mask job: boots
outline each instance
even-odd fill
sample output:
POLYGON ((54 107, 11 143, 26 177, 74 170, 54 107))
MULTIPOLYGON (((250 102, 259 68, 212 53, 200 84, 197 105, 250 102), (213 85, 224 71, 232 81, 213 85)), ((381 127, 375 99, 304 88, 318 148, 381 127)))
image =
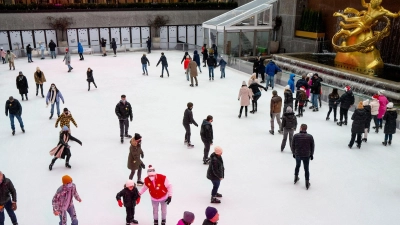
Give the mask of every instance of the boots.
POLYGON ((340 121, 341 122, 337 122, 338 127, 339 126, 342 126, 342 122, 340 121))
POLYGON ((57 159, 58 158, 53 158, 50 165, 49 166, 49 170, 51 171, 54 164, 57 159))
POLYGON ((309 180, 306 180, 306 189, 308 190, 311 184, 310 182, 309 184, 309 180))
POLYGON ((387 146, 387 141, 382 142, 383 145, 386 146, 387 146))
POLYGON ((299 175, 295 175, 294 182, 295 185, 297 182, 298 181, 301 179, 297 176, 299 175))
POLYGON ((49 118, 50 119, 52 119, 53 115, 52 113, 49 118))
POLYGON ((221 201, 213 196, 211 198, 211 203, 219 203, 217 204, 221 203, 221 201))
POLYGON ((162 220, 161 225, 166 225, 166 220, 164 220, 166 219, 162 220))
POLYGON ((154 220, 154 225, 159 225, 158 220, 154 220))
POLYGON ((138 186, 142 186, 144 183, 140 180, 138 180, 137 183, 138 186))
POLYGON ((391 145, 391 141, 388 141, 388 144, 391 145))
POLYGON ((66 162, 65 165, 65 167, 70 168, 72 168, 70 164, 68 163, 70 162, 66 162))
POLYGON ((363 138, 362 140, 363 142, 367 142, 367 138, 363 138))
POLYGON ((247 117, 247 110, 245 110, 245 117, 247 117))
POLYGON ((241 113, 239 113, 238 117, 240 120, 241 116, 241 113))

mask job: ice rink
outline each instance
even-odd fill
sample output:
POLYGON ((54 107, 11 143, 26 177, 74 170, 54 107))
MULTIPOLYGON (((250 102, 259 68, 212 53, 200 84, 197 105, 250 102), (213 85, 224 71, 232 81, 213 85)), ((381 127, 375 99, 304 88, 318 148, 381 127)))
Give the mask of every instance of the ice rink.
MULTIPOLYGON (((310 190, 305 190, 304 168, 300 168, 300 183, 293 184, 295 162, 288 143, 284 152, 280 151, 282 136, 275 131, 275 135, 269 134, 270 125, 269 106, 272 93, 263 91, 258 103, 258 112, 238 119, 240 104, 237 97, 243 80, 248 82, 249 74, 226 68, 226 79, 220 79, 220 70, 216 68, 214 81, 208 81, 208 69, 201 66, 203 73, 198 75, 199 87, 190 87, 180 63, 184 53, 176 51, 165 52, 169 65, 170 77, 160 78, 161 65, 155 67, 161 51, 153 51, 148 57, 150 61, 149 76, 142 76, 140 58, 143 53, 120 53, 118 57, 94 55, 85 55, 85 61, 79 61, 78 55, 72 54, 72 72, 68 74, 61 55, 52 60, 48 56, 44 61, 34 57, 34 63, 28 63, 26 57, 15 61, 16 71, 10 71, 7 64, 0 64, 0 98, 4 105, 11 94, 22 103, 26 134, 22 133, 16 120, 16 134, 12 137, 9 118, 3 114, 0 120, 0 169, 15 185, 18 197, 18 208, 16 212, 19 224, 44 225, 58 224, 59 220, 52 212, 52 198, 61 183, 61 177, 66 174, 72 177, 82 202, 74 201, 79 223, 83 225, 125 225, 125 209, 118 206, 115 196, 123 187, 130 173, 127 167, 129 138, 121 145, 119 135, 119 123, 114 111, 122 93, 133 106, 133 120, 130 124, 130 134, 138 133, 142 134, 143 163, 154 166, 157 173, 165 174, 173 185, 174 193, 168 209, 167 225, 175 225, 185 211, 192 211, 196 217, 193 225, 201 225, 205 217, 205 210, 210 204, 212 184, 206 177, 207 166, 202 164, 203 145, 200 138, 200 127, 191 126, 193 149, 189 149, 183 144, 185 131, 182 125, 183 114, 188 101, 194 102, 193 115, 199 125, 207 115, 213 115, 214 143, 224 149, 225 178, 221 183, 219 193, 223 194, 222 203, 213 205, 220 213, 219 225, 313 224, 317 225, 360 224, 367 225, 386 224, 398 224, 400 219, 400 166, 400 136, 397 132, 393 137, 392 146, 382 147, 384 135, 382 130, 377 134, 372 132, 360 149, 347 147, 351 133, 351 121, 348 126, 339 127, 331 120, 326 122, 327 104, 323 104, 319 112, 311 112, 308 108, 298 122, 309 124, 308 132, 314 136, 316 146, 314 160, 310 162, 310 190), (51 83, 55 83, 65 98, 65 104, 60 105, 61 110, 67 106, 79 126, 72 126, 72 135, 83 142, 83 146, 70 141, 72 156, 70 162, 72 169, 65 168, 63 160, 58 160, 50 172, 48 167, 52 158, 48 153, 59 141, 59 128, 55 128, 56 115, 49 121, 50 107, 46 108, 45 99, 35 95, 34 73, 38 65, 44 73, 47 81, 44 85, 45 96, 51 83), (23 72, 29 83, 29 101, 22 101, 15 83, 19 71, 23 72), (98 87, 87 90, 86 71, 89 66, 93 69, 95 81, 98 87)), ((135 218, 143 225, 153 225, 153 220, 150 196, 146 191, 136 209, 135 218)), ((277 85, 278 94, 283 97, 283 87, 277 85)), ((6 214, 6 225, 12 224, 6 214)), ((143 180, 147 173, 143 171, 143 180)))

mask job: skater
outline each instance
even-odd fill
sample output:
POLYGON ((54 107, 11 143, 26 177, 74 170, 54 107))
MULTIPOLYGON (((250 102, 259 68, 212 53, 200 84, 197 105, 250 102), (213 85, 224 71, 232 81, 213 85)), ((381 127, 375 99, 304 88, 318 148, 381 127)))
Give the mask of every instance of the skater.
POLYGON ((298 176, 302 160, 303 162, 304 169, 305 171, 306 189, 308 190, 311 184, 309 182, 310 175, 309 172, 309 165, 310 159, 313 160, 314 150, 315 145, 314 142, 313 136, 307 133, 307 125, 303 123, 300 127, 300 132, 294 135, 291 143, 291 147, 293 156, 296 160, 295 174, 294 183, 295 184, 299 181, 299 177, 298 176))
POLYGON ((192 212, 186 211, 185 211, 182 219, 178 221, 177 225, 190 225, 194 222, 195 218, 195 216, 192 212))
POLYGON ((90 90, 90 83, 93 83, 96 89, 97 87, 97 86, 94 80, 93 74, 93 70, 90 68, 88 68, 87 73, 88 90, 89 92, 90 90))
POLYGON ((12 132, 12 135, 15 135, 15 131, 14 118, 18 118, 17 119, 20 125, 22 131, 25 133, 23 121, 21 116, 22 114, 22 107, 18 100, 14 99, 13 96, 10 96, 8 100, 6 102, 5 109, 5 113, 7 117, 9 113, 12 132))
POLYGON ((6 58, 6 53, 3 49, 3 47, 0 47, 0 57, 2 60, 2 64, 5 64, 6 63, 6 59, 5 56, 6 58))
POLYGON ((351 118, 353 120, 351 132, 351 138, 350 142, 348 146, 351 149, 357 136, 356 144, 357 148, 361 149, 361 141, 362 143, 361 137, 364 132, 367 118, 367 114, 365 110, 364 109, 363 103, 364 102, 360 101, 357 106, 357 108, 354 112, 351 118))
POLYGON ((259 84, 258 79, 257 77, 256 79, 256 75, 257 74, 253 73, 250 78, 248 82, 248 86, 250 86, 253 82, 259 84))
POLYGON ((60 124, 60 128, 63 129, 63 127, 67 126, 68 128, 68 132, 71 133, 71 129, 70 122, 71 122, 76 126, 74 127, 78 128, 77 124, 72 116, 71 112, 67 109, 69 108, 64 108, 63 111, 63 113, 59 116, 57 120, 56 119, 55 128, 59 127, 58 126, 58 124, 60 124))
POLYGON ((15 70, 15 66, 14 62, 15 58, 17 58, 15 54, 11 52, 9 51, 11 50, 7 50, 6 59, 7 62, 8 60, 10 71, 12 66, 13 70, 15 70))
MULTIPOLYGON (((303 85, 297 93, 296 96, 296 102, 298 102, 298 114, 295 116, 299 117, 302 117, 304 109, 303 109, 306 104, 308 100, 305 90, 305 88, 303 85)), ((297 104, 296 107, 297 109, 297 104)))
POLYGON ((206 218, 203 222, 203 224, 201 225, 217 225, 217 223, 219 220, 219 214, 216 208, 212 207, 207 207, 205 212, 206 218))
POLYGON ((209 80, 214 80, 214 69, 217 65, 217 62, 213 55, 209 54, 211 55, 207 58, 207 62, 209 73, 209 80))
POLYGON ((138 224, 138 221, 134 219, 135 213, 135 206, 139 204, 140 202, 140 198, 138 190, 135 184, 132 180, 128 180, 124 186, 124 190, 123 188, 119 193, 117 193, 116 197, 119 207, 125 206, 126 210, 126 225, 131 225, 131 223, 136 224, 138 224), (122 203, 121 198, 121 196, 123 201, 122 203))
POLYGON ((214 154, 213 152, 210 156, 210 162, 209 167, 207 171, 207 179, 211 180, 213 187, 211 194, 211 203, 221 203, 221 201, 216 198, 221 198, 222 194, 218 193, 218 190, 221 182, 224 178, 224 166, 222 156, 223 150, 220 146, 216 146, 214 149, 214 154))
POLYGON ((273 90, 274 88, 274 77, 278 72, 282 72, 282 71, 271 59, 265 68, 265 72, 268 76, 266 86, 267 90, 269 85, 273 90))
POLYGON ((14 211, 18 210, 17 209, 17 194, 13 184, 11 180, 5 177, 5 176, 0 170, 0 225, 4 225, 5 219, 5 214, 4 210, 8 212, 7 213, 13 225, 18 225, 17 218, 14 211))
POLYGON ((195 61, 200 72, 201 74, 202 72, 201 70, 200 57, 197 50, 194 50, 193 57, 193 61, 195 61))
POLYGON ((137 179, 137 184, 139 185, 143 185, 143 183, 141 180, 142 169, 146 169, 141 159, 142 158, 144 158, 144 154, 142 149, 141 146, 141 142, 142 138, 140 134, 136 133, 135 133, 134 137, 131 139, 130 144, 131 144, 129 149, 128 162, 127 166, 131 171, 130 175, 129 176, 129 180, 132 180, 136 170, 138 170, 137 179))
POLYGON ((189 74, 190 74, 191 83, 190 86, 193 87, 193 79, 195 80, 196 84, 197 87, 198 85, 197 75, 198 76, 197 70, 198 64, 193 60, 191 60, 188 65, 187 72, 189 74))
POLYGON ((301 87, 305 87, 305 89, 308 88, 308 84, 306 80, 306 75, 302 75, 302 78, 297 81, 296 84, 297 91, 296 92, 295 110, 293 111, 297 111, 298 101, 298 97, 297 95, 301 92, 299 92, 301 87))
POLYGON ((83 47, 81 43, 79 41, 78 44, 78 52, 80 59, 80 60, 84 60, 83 53, 83 47))
POLYGON ((183 121, 183 125, 185 129, 185 135, 184 144, 186 144, 188 148, 192 148, 195 146, 191 144, 191 133, 190 124, 194 124, 197 128, 198 126, 198 125, 196 121, 194 120, 192 111, 193 107, 193 103, 189 102, 188 104, 187 102, 187 108, 184 113, 183 121))
POLYGON ((368 134, 370 130, 371 118, 372 118, 371 111, 371 106, 369 105, 369 101, 368 99, 364 101, 363 102, 363 107, 365 111, 367 116, 366 119, 365 124, 364 135, 362 139, 362 141, 367 142, 367 140, 368 134))
POLYGON ((28 59, 28 63, 34 62, 32 60, 32 48, 30 44, 28 44, 26 48, 27 57, 28 59))
POLYGON ((274 134, 274 120, 276 117, 277 122, 279 126, 278 131, 281 135, 282 133, 282 126, 280 118, 281 118, 282 99, 279 95, 278 97, 277 91, 275 90, 272 92, 273 96, 271 100, 270 107, 270 115, 271 121, 270 119, 271 125, 271 130, 269 131, 273 136, 274 134))
POLYGON ((69 163, 69 161, 71 157, 71 153, 69 143, 68 145, 69 139, 78 143, 82 146, 82 142, 76 138, 72 136, 69 132, 69 128, 66 126, 64 126, 61 133, 60 133, 58 145, 50 151, 50 155, 54 157, 51 162, 49 166, 49 170, 51 171, 54 164, 56 160, 60 158, 65 159, 66 156, 65 167, 70 168, 72 167, 69 163))
POLYGON ((331 92, 328 96, 329 104, 329 110, 327 114, 326 120, 329 120, 330 118, 330 114, 332 111, 333 109, 334 117, 334 122, 337 122, 337 104, 334 103, 339 99, 338 89, 337 88, 333 88, 332 93, 331 92))
POLYGON ((255 74, 257 79, 258 79, 258 78, 259 69, 258 71, 259 66, 259 62, 260 64, 259 60, 261 57, 262 56, 258 56, 257 59, 256 57, 253 63, 253 74, 255 74))
MULTIPOLYGON (((243 81, 242 84, 241 88, 240 88, 238 97, 238 101, 240 101, 240 110, 238 118, 240 119, 242 114, 243 108, 244 106, 245 110, 245 117, 247 117, 248 107, 248 106, 250 103, 250 99, 253 100, 251 89, 248 88, 245 81, 243 81)), ((254 111, 254 107, 253 105, 253 109, 254 111)))
POLYGON ((44 53, 45 49, 45 47, 44 42, 39 42, 38 45, 39 43, 39 48, 41 52, 41 60, 45 59, 44 53))
POLYGON ((56 56, 55 50, 57 46, 52 39, 51 41, 50 39, 50 42, 48 46, 49 47, 52 59, 54 58, 55 60, 56 56))
POLYGON ((26 78, 20 70, 19 74, 16 79, 16 86, 19 91, 20 94, 22 98, 22 101, 24 101, 24 96, 22 95, 25 95, 27 102, 28 100, 28 95, 27 97, 28 89, 28 83, 26 78))
POLYGON ((150 164, 147 172, 148 176, 144 180, 145 185, 141 189, 139 194, 140 196, 149 189, 149 191, 151 198, 153 209, 154 225, 159 225, 159 205, 161 206, 162 216, 162 220, 161 225, 166 225, 167 207, 171 201, 173 192, 172 185, 169 181, 165 175, 159 174, 156 173, 154 168, 150 164))
POLYGON ((146 54, 143 54, 142 58, 141 56, 142 71, 143 71, 142 75, 146 75, 144 74, 148 75, 147 65, 147 63, 149 67, 150 65, 150 63, 147 57, 146 58, 146 54))
POLYGON ((51 106, 51 114, 49 118, 50 119, 52 119, 54 112, 54 105, 56 105, 57 112, 58 118, 60 115, 60 106, 59 108, 60 100, 61 99, 64 105, 65 103, 63 96, 54 83, 52 83, 50 88, 47 94, 46 99, 46 105, 48 106, 50 102, 51 106))
POLYGON ((128 134, 129 127, 129 123, 128 118, 130 118, 131 123, 133 119, 132 108, 130 103, 126 101, 126 95, 121 95, 121 99, 117 105, 116 104, 115 112, 119 120, 120 129, 120 133, 121 143, 125 142, 124 141, 124 137, 128 138, 132 138, 132 136, 128 134))
POLYGON ((291 107, 287 107, 286 112, 284 112, 282 120, 283 136, 284 134, 281 146, 281 152, 283 151, 286 145, 287 139, 288 134, 289 134, 289 146, 292 147, 290 144, 292 141, 294 132, 297 128, 297 120, 295 115, 291 107))
POLYGON ((106 39, 102 38, 101 37, 100 43, 103 55, 101 56, 105 57, 103 56, 107 56, 106 51, 106 43, 107 45, 106 39))
MULTIPOLYGON (((260 97, 261 97, 261 93, 260 88, 265 89, 263 90, 267 91, 267 89, 259 84, 258 84, 257 80, 253 80, 248 82, 253 82, 249 85, 249 89, 251 89, 252 93, 252 111, 249 112, 253 114, 257 112, 258 102, 257 102, 260 97)), ((254 77, 254 74, 253 75, 254 77)))
POLYGON ((206 63, 208 56, 208 51, 205 43, 202 48, 202 51, 201 52, 203 56, 203 60, 204 66, 202 67, 206 67, 206 63))
POLYGON ((162 69, 162 75, 161 73, 160 77, 163 78, 164 69, 165 69, 168 75, 169 78, 168 64, 166 56, 165 58, 163 51, 161 54, 161 56, 156 66, 157 67, 160 63, 161 61, 162 69))
POLYGON ((220 78, 223 79, 221 78, 225 78, 225 70, 227 63, 223 58, 223 56, 219 57, 221 58, 218 65, 216 66, 220 66, 221 76, 220 78))
POLYGON ((216 60, 218 57, 218 53, 217 46, 214 44, 212 44, 213 55, 216 60))
POLYGON ((60 217, 60 221, 59 225, 67 225, 67 211, 70 216, 71 221, 71 225, 78 225, 78 221, 76 213, 73 202, 73 198, 79 202, 83 202, 82 201, 76 189, 76 185, 71 181, 73 181, 71 177, 67 175, 62 177, 62 181, 63 185, 58 188, 57 191, 52 200, 53 210, 53 214, 60 217))
POLYGON ((43 83, 47 81, 46 80, 43 70, 42 72, 39 67, 37 67, 35 72, 34 74, 34 78, 36 85, 36 96, 38 96, 39 87, 40 87, 42 98, 44 98, 43 89, 43 83))
POLYGON ((152 53, 151 52, 151 41, 150 37, 148 37, 146 43, 148 51, 148 54, 152 53))
POLYGON ((288 84, 292 93, 295 93, 295 74, 292 73, 292 75, 291 73, 288 81, 288 84))
POLYGON ((372 118, 374 121, 375 127, 372 128, 376 130, 375 131, 377 134, 379 131, 379 126, 377 116, 379 111, 380 105, 378 99, 379 99, 379 95, 376 94, 372 96, 372 99, 370 103, 371 109, 371 114, 372 118))
POLYGON ((377 116, 379 128, 382 129, 382 119, 385 114, 387 107, 386 107, 389 102, 384 94, 385 90, 381 90, 379 91, 378 92, 378 100, 380 105, 378 114, 377 116))
POLYGON ((68 48, 66 48, 65 57, 64 55, 63 63, 65 60, 65 65, 67 65, 69 70, 67 71, 70 72, 71 72, 72 68, 73 69, 71 65, 70 66, 71 60, 71 58, 70 53, 68 48))
POLYGON ((185 52, 185 53, 181 61, 181 65, 188 57, 187 56, 191 57, 190 56, 188 52, 185 52))
POLYGON ((335 100, 335 104, 339 104, 340 102, 340 120, 337 124, 337 125, 342 126, 342 124, 347 125, 348 113, 349 108, 354 104, 355 99, 350 86, 346 86, 345 88, 345 92, 336 102, 335 100), (343 116, 344 118, 344 123, 343 120, 343 116))
POLYGON ((318 108, 319 98, 321 91, 321 84, 322 80, 317 73, 314 73, 313 76, 312 80, 312 84, 311 88, 312 98, 313 112, 319 111, 318 108))
POLYGON ((285 85, 284 94, 284 103, 283 112, 285 113, 287 109, 287 107, 291 107, 293 110, 293 94, 290 86, 288 84, 286 87, 285 85))
POLYGON ((114 53, 114 57, 118 56, 116 55, 117 49, 117 44, 115 40, 115 38, 112 38, 111 44, 111 48, 112 48, 114 53))
POLYGON ((189 81, 189 77, 188 66, 191 60, 190 56, 189 55, 185 56, 187 57, 184 62, 184 68, 187 80, 188 81, 189 81))
POLYGON ((392 137, 396 132, 397 109, 395 108, 393 102, 389 102, 387 106, 387 109, 384 116, 383 115, 383 120, 385 120, 384 132, 385 136, 384 142, 381 143, 385 146, 387 146, 387 144, 391 145, 392 141, 392 137))
POLYGON ((201 127, 200 135, 203 143, 204 143, 204 148, 203 163, 204 165, 208 164, 208 163, 210 159, 208 156, 210 149, 210 147, 213 143, 213 127, 212 129, 213 116, 209 115, 208 115, 206 119, 203 120, 201 127))
MULTIPOLYGON (((258 65, 259 65, 258 69, 258 73, 260 74, 262 80, 261 83, 265 83, 266 82, 265 77, 265 63, 267 62, 266 58, 265 60, 261 58, 263 57, 259 56, 259 61, 258 65)), ((258 79, 258 76, 255 77, 258 79)), ((268 87, 267 88, 268 90, 268 87)))

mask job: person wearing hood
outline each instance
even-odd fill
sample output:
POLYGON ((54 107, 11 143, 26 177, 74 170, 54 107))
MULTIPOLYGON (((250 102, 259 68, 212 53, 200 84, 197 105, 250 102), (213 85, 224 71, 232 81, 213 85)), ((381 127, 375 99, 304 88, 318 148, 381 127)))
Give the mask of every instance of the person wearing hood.
POLYGON ((156 66, 157 67, 160 63, 161 61, 162 69, 162 75, 161 73, 160 77, 163 78, 164 69, 165 69, 168 75, 169 78, 168 64, 167 59, 164 54, 165 53, 161 52, 161 56, 156 66))
POLYGON ((54 105, 58 106, 57 107, 57 112, 58 118, 60 115, 60 106, 59 108, 60 98, 62 101, 64 105, 65 103, 63 96, 54 83, 52 83, 50 88, 47 94, 46 99, 46 105, 48 106, 50 102, 51 106, 51 114, 49 118, 50 119, 52 119, 54 112, 54 105))
POLYGON ((90 68, 88 68, 87 73, 87 79, 86 79, 88 83, 88 91, 90 91, 90 83, 93 83, 96 89, 97 87, 97 86, 94 80, 93 74, 93 70, 90 68))
POLYGON ((126 95, 121 95, 121 99, 115 108, 115 112, 118 118, 120 127, 120 133, 121 143, 125 142, 124 141, 124 137, 128 138, 132 138, 132 136, 128 134, 129 128, 129 123, 128 118, 130 118, 131 123, 133 119, 132 108, 130 103, 126 101, 126 95))
POLYGON ((282 98, 279 96, 278 95, 276 90, 273 90, 272 93, 273 95, 271 99, 270 108, 270 116, 271 130, 269 131, 273 136, 274 134, 274 120, 276 117, 276 120, 279 126, 278 131, 281 135, 282 133, 282 126, 280 118, 281 116, 282 98))
POLYGON ((205 212, 206 218, 203 222, 203 224, 201 225, 217 225, 217 223, 219 220, 219 214, 217 209, 213 207, 207 207, 205 212))
POLYGON ((312 102, 311 100, 313 107, 312 105, 313 112, 319 111, 318 108, 319 101, 319 97, 321 92, 321 85, 322 79, 320 78, 319 77, 318 73, 314 73, 312 79, 311 93, 312 95, 312 102))
POLYGON ((13 225, 18 225, 17 218, 14 211, 18 210, 17 209, 17 195, 16 190, 11 180, 9 179, 0 171, 0 223, 4 225, 5 217, 5 212, 3 211, 7 211, 7 213, 13 225))
POLYGON ((368 99, 364 101, 363 102, 363 107, 365 111, 367 116, 366 117, 364 133, 364 135, 362 139, 362 141, 367 142, 367 137, 370 130, 371 118, 371 106, 369 105, 369 101, 368 99))
POLYGON ((117 54, 117 44, 115 38, 112 38, 111 43, 111 48, 113 49, 114 57, 118 56, 117 55, 116 52, 117 54))
POLYGON ((187 56, 191 57, 190 56, 188 52, 185 52, 185 53, 181 61, 181 65, 188 57, 187 56))
POLYGON ((250 103, 250 99, 253 100, 251 89, 247 88, 246 82, 244 81, 243 80, 242 85, 239 91, 238 101, 240 101, 240 106, 241 104, 239 115, 239 119, 241 118, 242 112, 243 111, 243 107, 245 107, 245 116, 247 117, 248 106, 250 103))
POLYGON ((208 51, 205 43, 202 48, 202 51, 201 52, 203 56, 203 60, 204 66, 202 67, 206 67, 206 63, 208 56, 208 51))
POLYGON ((293 94, 289 85, 287 85, 284 90, 284 105, 283 112, 285 113, 287 109, 287 107, 291 107, 293 110, 293 94))
POLYGON ((68 72, 72 72, 70 71, 74 68, 70 65, 71 63, 71 58, 70 53, 68 48, 66 48, 65 57, 64 55, 63 63, 65 60, 65 65, 67 65, 69 70, 68 71, 68 72))
POLYGON ((147 63, 149 67, 150 65, 150 63, 147 57, 146 58, 146 54, 143 54, 142 58, 141 56, 142 71, 143 71, 142 75, 146 75, 144 74, 148 75, 147 65, 147 63))
POLYGON ((384 132, 385 136, 384 142, 381 143, 385 146, 387 146, 387 144, 391 145, 392 141, 393 134, 395 134, 397 129, 396 125, 397 115, 398 117, 397 110, 394 106, 393 102, 389 102, 387 105, 387 109, 384 116, 383 115, 383 120, 385 120, 384 132))
POLYGON ((69 128, 65 125, 62 129, 62 131, 59 136, 59 142, 57 146, 50 151, 50 155, 54 157, 51 162, 49 166, 49 170, 51 171, 56 160, 60 158, 65 159, 66 159, 65 163, 65 167, 67 168, 71 168, 71 166, 69 163, 69 161, 71 157, 71 153, 69 143, 70 140, 74 141, 78 143, 82 146, 82 142, 76 138, 72 136, 69 132, 69 128))
POLYGON ((5 105, 5 115, 10 117, 11 128, 12 130, 12 135, 15 135, 15 131, 14 118, 18 118, 17 119, 20 125, 22 131, 25 133, 24 126, 21 116, 22 114, 22 107, 18 100, 14 99, 13 96, 10 96, 5 105))
POLYGON ((295 74, 291 73, 289 78, 288 83, 289 86, 291 91, 293 92, 291 93, 295 93, 295 74))
POLYGON ((16 57, 17 59, 16 55, 9 50, 7 50, 6 59, 6 60, 9 64, 10 71, 12 67, 14 71, 15 70, 15 66, 14 61, 16 57))
POLYGON ((221 201, 216 198, 221 198, 222 194, 218 193, 218 190, 221 182, 224 178, 224 166, 222 156, 223 150, 220 146, 216 146, 214 149, 214 154, 213 152, 210 156, 210 163, 207 172, 207 179, 208 179, 212 182, 213 186, 211 193, 211 203, 221 203, 221 201))
POLYGON ((372 128, 376 130, 375 131, 377 134, 379 131, 379 126, 377 116, 379 111, 380 105, 378 100, 380 95, 376 94, 372 96, 372 99, 370 103, 371 109, 371 114, 372 118, 374 121, 375 127, 372 128))
POLYGON ((259 98, 260 98, 262 94, 260 90, 261 89, 265 89, 263 90, 267 91, 267 88, 264 87, 259 84, 258 83, 254 73, 251 77, 251 78, 248 83, 249 83, 249 88, 252 92, 252 111, 249 112, 253 114, 257 112, 258 102, 257 102, 259 98))
POLYGON ((297 111, 298 100, 296 99, 298 98, 297 95, 298 95, 301 88, 302 87, 306 88, 304 89, 306 90, 309 86, 308 87, 308 82, 306 80, 307 75, 306 77, 306 75, 302 75, 302 76, 296 83, 297 92, 296 93, 295 110, 293 111, 297 111))
POLYGON ((362 133, 364 133, 366 121, 367 119, 367 113, 364 109, 363 103, 364 102, 360 101, 357 106, 357 108, 354 112, 351 118, 353 120, 351 132, 352 133, 350 142, 348 146, 351 149, 355 141, 357 135, 357 137, 356 144, 359 149, 361 148, 362 138, 361 140, 362 133))
POLYGON ((190 225, 194 222, 195 218, 195 216, 192 212, 186 211, 185 211, 182 219, 178 221, 177 225, 190 225))
POLYGON ((137 184, 141 186, 141 185, 145 184, 141 181, 142 169, 145 169, 145 166, 141 159, 143 159, 144 155, 143 151, 141 147, 142 137, 139 133, 135 133, 134 137, 130 140, 130 145, 128 159, 127 167, 131 172, 128 179, 132 180, 135 174, 136 170, 138 171, 137 178, 137 184))
POLYGON ((332 111, 333 109, 334 115, 334 122, 337 122, 337 104, 334 103, 339 99, 338 90, 337 88, 333 88, 332 93, 331 92, 328 96, 329 106, 329 110, 327 114, 326 120, 329 120, 330 118, 330 114, 332 111))
POLYGON ((223 58, 223 56, 221 55, 219 63, 217 66, 220 66, 221 76, 220 78, 223 79, 221 78, 225 78, 225 70, 227 63, 223 58))
POLYGON ((382 90, 378 91, 378 100, 380 105, 377 117, 380 130, 381 129, 382 129, 382 119, 385 114, 387 107, 386 107, 389 102, 385 95, 384 94, 385 90, 382 90))
POLYGON ((197 63, 196 64, 201 74, 202 72, 201 70, 200 57, 197 50, 194 50, 193 57, 193 61, 197 63))
POLYGON ((196 83, 195 85, 198 86, 198 82, 197 77, 198 76, 197 69, 198 65, 195 61, 191 60, 190 60, 188 65, 186 73, 189 74, 190 74, 190 78, 191 82, 190 86, 193 87, 194 87, 193 80, 194 79, 196 83))
POLYGON ((81 43, 79 41, 78 44, 78 52, 80 59, 80 60, 84 60, 83 53, 83 47, 81 43))
POLYGON ((49 47, 52 59, 54 58, 55 60, 56 56, 55 49, 57 46, 52 39, 51 41, 50 39, 50 43, 48 44, 48 48, 49 47))
POLYGON ((285 111, 282 118, 283 138, 281 146, 281 152, 283 151, 286 145, 287 139, 288 133, 289 135, 289 142, 290 147, 292 147, 290 144, 292 141, 294 132, 297 128, 297 119, 292 109, 292 107, 287 107, 286 112, 285 111))
POLYGON ((45 49, 45 47, 44 42, 40 42, 39 44, 39 48, 41 52, 41 58, 42 60, 45 59, 44 53, 45 49))
POLYGON ((3 47, 0 47, 0 58, 2 59, 2 63, 5 64, 6 62, 6 58, 5 60, 6 53, 3 49, 3 47))
POLYGON ((28 99, 28 95, 27 97, 28 89, 28 83, 26 78, 20 70, 19 74, 16 79, 16 86, 19 91, 20 94, 22 98, 22 101, 24 101, 24 96, 22 95, 25 95, 27 101, 28 99))
POLYGON ((190 56, 188 55, 187 55, 185 60, 184 61, 184 68, 187 80, 188 82, 189 80, 189 75, 188 66, 191 60, 190 56))
POLYGON ((117 193, 116 198, 117 201, 119 206, 120 207, 124 206, 126 209, 126 225, 137 224, 138 224, 138 221, 134 219, 135 213, 135 206, 137 206, 140 202, 140 196, 137 188, 134 182, 130 179, 125 183, 124 187, 121 191, 117 193), (122 197, 122 202, 121 200, 122 197))
POLYGON ((34 62, 32 60, 32 48, 30 44, 28 44, 26 48, 27 57, 28 59, 28 63, 34 62))
POLYGON ((340 120, 337 124, 337 125, 342 126, 342 124, 347 125, 348 113, 349 108, 354 104, 355 100, 355 99, 350 86, 346 86, 345 89, 345 93, 341 95, 341 96, 337 101, 336 99, 335 104, 339 104, 340 102, 340 120), (344 121, 343 123, 343 119, 344 117, 344 121))
POLYGON ((265 73, 266 73, 268 77, 267 80, 266 87, 267 89, 269 85, 273 90, 274 88, 274 77, 278 72, 282 72, 282 71, 271 59, 265 68, 265 73))
POLYGON ((77 124, 72 116, 71 112, 67 109, 69 108, 64 108, 63 113, 59 116, 57 120, 56 119, 55 128, 59 127, 58 126, 59 123, 62 130, 64 126, 67 126, 69 130, 68 130, 70 134, 71 132, 70 122, 71 122, 76 126, 74 127, 78 128, 77 124))
POLYGON ((208 115, 206 119, 203 120, 201 127, 200 134, 202 141, 204 144, 204 148, 203 163, 204 165, 208 164, 208 163, 210 159, 208 156, 209 155, 210 147, 213 143, 213 127, 212 129, 213 116, 209 115, 208 115))
MULTIPOLYGON (((267 59, 264 60, 260 55, 258 58, 259 61, 258 66, 258 72, 260 75, 262 79, 261 83, 265 83, 265 65, 267 61, 267 59)), ((258 76, 255 77, 258 78, 258 76)))
POLYGON ((194 124, 197 128, 198 126, 198 125, 196 121, 194 120, 192 111, 193 107, 193 103, 189 102, 188 104, 187 102, 187 108, 184 113, 183 121, 183 125, 185 129, 185 135, 184 144, 186 144, 188 148, 192 148, 195 146, 191 144, 191 135, 190 124, 194 124))
POLYGON ((76 189, 76 185, 74 184, 72 178, 68 175, 62 176, 62 183, 63 185, 58 188, 52 200, 53 212, 54 216, 59 216, 60 220, 59 225, 67 225, 67 213, 70 215, 71 225, 78 225, 78 220, 73 201, 74 197, 78 202, 82 202, 82 201, 76 189))
POLYGON ((146 43, 147 48, 148 50, 148 54, 152 53, 151 52, 151 44, 152 46, 151 42, 151 38, 148 36, 146 43))
POLYGON ((34 78, 36 85, 36 96, 38 96, 39 86, 41 90, 41 94, 44 99, 43 88, 43 83, 47 81, 46 80, 43 70, 42 72, 39 67, 37 67, 35 72, 34 74, 34 78))
POLYGON ((214 69, 217 65, 217 61, 216 60, 212 54, 210 54, 210 55, 207 59, 207 63, 209 71, 209 80, 214 80, 214 69))

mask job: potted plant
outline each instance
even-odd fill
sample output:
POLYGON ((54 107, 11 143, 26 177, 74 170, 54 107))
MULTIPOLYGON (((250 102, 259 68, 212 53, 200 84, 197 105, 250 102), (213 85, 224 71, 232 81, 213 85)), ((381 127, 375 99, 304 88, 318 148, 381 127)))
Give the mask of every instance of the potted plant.
POLYGON ((270 42, 270 53, 277 53, 279 49, 279 41, 277 39, 277 34, 279 30, 282 25, 282 17, 280 16, 276 16, 274 20, 273 35, 273 41, 270 42))
POLYGON ((148 25, 153 28, 154 28, 155 32, 154 31, 154 36, 152 39, 152 43, 154 48, 159 48, 160 46, 160 28, 164 26, 166 26, 169 21, 169 18, 166 16, 158 15, 153 18, 155 19, 149 19, 148 21, 148 25))
POLYGON ((324 25, 322 17, 322 13, 320 11, 316 11, 309 9, 305 9, 302 14, 301 21, 299 28, 295 33, 295 36, 300 37, 314 39, 324 38, 325 35, 324 30, 324 25))
POLYGON ((61 35, 57 35, 58 39, 58 47, 67 47, 68 45, 67 41, 65 41, 66 34, 66 30, 74 23, 73 19, 70 17, 60 17, 56 18, 49 16, 47 18, 47 24, 59 34, 61 33, 61 35), (61 40, 60 38, 61 36, 61 40))

